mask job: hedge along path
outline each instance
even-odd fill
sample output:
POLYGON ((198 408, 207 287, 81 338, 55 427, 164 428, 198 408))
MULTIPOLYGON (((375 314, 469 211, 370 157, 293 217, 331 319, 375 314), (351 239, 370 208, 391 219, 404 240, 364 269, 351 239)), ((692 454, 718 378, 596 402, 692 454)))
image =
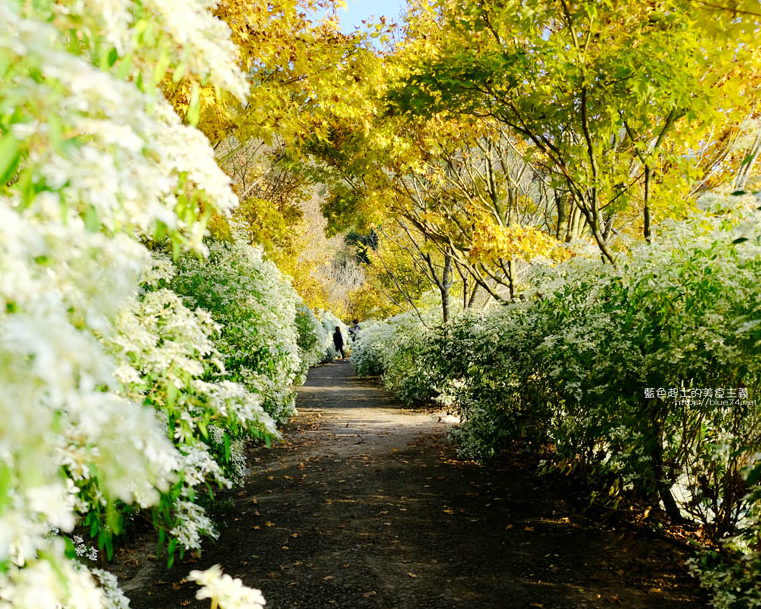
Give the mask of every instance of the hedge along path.
POLYGON ((180 579, 189 569, 221 564, 225 572, 242 579, 245 584, 263 589, 268 609, 331 607, 400 609, 579 608, 605 607, 648 608, 702 608, 708 605, 684 566, 685 554, 677 545, 634 530, 601 525, 548 479, 535 478, 533 465, 501 461, 484 466, 456 460, 446 439, 447 413, 406 410, 374 382, 355 378, 350 362, 334 362, 313 369, 298 397, 299 416, 284 430, 285 443, 272 449, 256 448, 251 455, 251 469, 244 488, 232 492, 218 504, 217 520, 223 520, 219 541, 206 544, 201 558, 189 558, 167 573, 150 562, 130 581, 121 581, 135 609, 208 606, 206 601, 195 601, 195 585, 180 579))

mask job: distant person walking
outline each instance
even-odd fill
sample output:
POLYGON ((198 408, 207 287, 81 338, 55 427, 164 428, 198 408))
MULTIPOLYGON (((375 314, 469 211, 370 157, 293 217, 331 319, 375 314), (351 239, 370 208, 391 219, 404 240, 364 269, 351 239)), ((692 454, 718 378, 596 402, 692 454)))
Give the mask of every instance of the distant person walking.
POLYGON ((340 327, 337 325, 333 334, 333 342, 337 353, 340 353, 342 359, 345 359, 344 342, 340 327))
POLYGON ((349 330, 352 340, 356 340, 358 336, 360 330, 360 326, 358 320, 359 319, 355 319, 354 318, 352 327, 349 330))

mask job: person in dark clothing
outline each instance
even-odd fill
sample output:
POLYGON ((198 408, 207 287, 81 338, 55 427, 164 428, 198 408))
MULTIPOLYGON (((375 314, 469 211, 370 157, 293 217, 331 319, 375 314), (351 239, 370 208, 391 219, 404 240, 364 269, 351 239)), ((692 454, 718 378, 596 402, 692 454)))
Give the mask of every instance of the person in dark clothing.
POLYGON ((345 360, 344 344, 343 337, 339 326, 336 326, 333 336, 333 340, 336 352, 341 354, 341 358, 345 360))

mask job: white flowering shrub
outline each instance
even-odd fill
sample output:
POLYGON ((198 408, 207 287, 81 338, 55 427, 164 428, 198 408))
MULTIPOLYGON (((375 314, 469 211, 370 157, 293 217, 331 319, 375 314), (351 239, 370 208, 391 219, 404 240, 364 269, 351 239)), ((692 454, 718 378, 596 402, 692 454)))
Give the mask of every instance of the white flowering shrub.
POLYGON ((301 356, 302 364, 302 373, 300 381, 301 383, 304 379, 309 368, 323 361, 326 355, 326 345, 328 341, 327 331, 321 322, 312 310, 302 303, 297 306, 296 323, 298 334, 298 344, 301 356))
POLYGON ((248 391, 261 397, 263 409, 277 420, 285 420, 295 413, 295 397, 293 386, 304 375, 296 319, 297 309, 300 299, 291 285, 273 263, 264 259, 260 248, 252 246, 240 240, 229 243, 218 242, 210 244, 208 257, 203 259, 188 254, 178 261, 178 272, 172 283, 172 288, 184 297, 186 304, 206 310, 213 320, 220 325, 220 334, 216 344, 222 357, 226 377, 243 385, 248 391))
POLYGON ((408 312, 397 315, 385 321, 364 323, 352 348, 352 361, 359 376, 373 376, 382 374, 384 384, 396 393, 401 400, 408 404, 419 404, 431 401, 437 392, 436 371, 438 367, 438 357, 429 357, 427 340, 429 333, 425 328, 433 326, 438 315, 437 308, 431 307, 423 316, 424 325, 416 315, 408 312))
MULTIPOLYGON (((269 442, 279 436, 274 422, 261 406, 261 397, 246 390, 244 385, 227 380, 224 365, 214 343, 221 329, 206 310, 189 310, 177 294, 168 288, 176 270, 168 260, 157 258, 145 274, 141 291, 120 312, 116 320, 117 334, 107 343, 121 364, 116 371, 123 395, 129 399, 155 408, 160 414, 179 453, 176 481, 154 509, 153 522, 168 538, 170 562, 178 545, 181 551, 200 547, 202 533, 215 536, 214 528, 200 507, 187 505, 195 495, 194 488, 202 484, 231 487, 233 479, 240 480, 245 464, 238 444, 242 437, 251 437, 269 442)), ((90 509, 84 522, 94 533, 96 518, 100 528, 122 528, 105 521, 99 510, 90 509)))
POLYGON ((354 342, 351 359, 356 371, 359 376, 380 376, 384 371, 388 360, 384 358, 384 350, 391 348, 395 344, 392 338, 393 324, 391 320, 364 322, 360 333, 354 342))
POLYGON ((246 426, 261 434, 274 432, 271 422, 260 410, 257 398, 239 386, 213 377, 221 367, 210 337, 219 330, 206 313, 188 310, 172 292, 143 275, 157 267, 143 242, 167 236, 174 248, 202 250, 206 220, 214 210, 225 214, 237 201, 203 134, 182 122, 155 87, 170 69, 177 77, 187 72, 243 99, 246 87, 226 25, 211 15, 212 3, 180 3, 169 0, 54 1, 26 2, 0 2, 0 418, 0 606, 42 609, 123 607, 128 604, 111 577, 82 563, 94 555, 63 537, 85 522, 99 548, 111 555, 112 541, 128 505, 159 510, 168 497, 166 509, 174 542, 197 548, 199 530, 212 528, 193 502, 192 485, 211 480, 224 483, 225 471, 215 458, 206 427, 213 421, 234 430, 246 426))
POLYGON ((408 401, 435 399, 460 414, 464 423, 454 432, 462 453, 483 459, 516 441, 539 448, 551 447, 548 463, 586 477, 597 496, 615 502, 625 498, 662 506, 675 518, 688 518, 702 524, 712 540, 724 548, 713 562, 713 585, 734 581, 746 588, 758 583, 758 514, 761 494, 750 492, 757 482, 761 456, 761 311, 757 296, 761 272, 761 220, 755 200, 736 199, 733 210, 717 209, 662 228, 658 243, 634 245, 611 266, 581 255, 556 267, 536 267, 532 276, 534 289, 521 300, 484 315, 463 315, 442 328, 406 333, 394 319, 367 330, 355 351, 358 370, 383 373, 384 382, 408 401))

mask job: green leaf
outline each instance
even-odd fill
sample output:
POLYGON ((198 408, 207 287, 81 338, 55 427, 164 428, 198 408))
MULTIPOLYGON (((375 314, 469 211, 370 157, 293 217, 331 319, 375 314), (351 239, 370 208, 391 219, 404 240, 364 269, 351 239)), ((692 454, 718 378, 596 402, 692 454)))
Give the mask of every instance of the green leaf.
POLYGON ((88 232, 97 232, 100 228, 100 223, 97 210, 94 205, 89 205, 85 213, 84 221, 85 227, 88 232))
POLYGON ((65 553, 66 557, 72 560, 76 558, 76 549, 72 541, 68 537, 64 536, 63 538, 65 546, 65 553))
POLYGON ((0 184, 4 184, 8 182, 18 166, 20 159, 19 143, 9 130, 0 140, 0 184))
POLYGON ((179 392, 177 388, 173 383, 169 382, 167 386, 167 406, 171 408, 175 405, 179 392))
POLYGON ((186 117, 187 122, 192 126, 197 126, 200 116, 200 91, 197 83, 194 82, 191 94, 188 110, 186 117))
POLYGON ((158 242, 162 240, 166 235, 168 231, 168 227, 163 222, 157 221, 156 225, 154 229, 154 240, 158 242))
POLYGON ((0 513, 10 502, 9 492, 11 484, 11 470, 6 464, 0 464, 0 513))
POLYGON ((171 568, 175 560, 175 554, 177 547, 177 539, 173 538, 169 542, 167 550, 168 554, 167 568, 171 568))
POLYGON ((108 66, 111 67, 115 64, 119 57, 118 52, 116 48, 112 48, 109 53, 108 56, 108 66))

